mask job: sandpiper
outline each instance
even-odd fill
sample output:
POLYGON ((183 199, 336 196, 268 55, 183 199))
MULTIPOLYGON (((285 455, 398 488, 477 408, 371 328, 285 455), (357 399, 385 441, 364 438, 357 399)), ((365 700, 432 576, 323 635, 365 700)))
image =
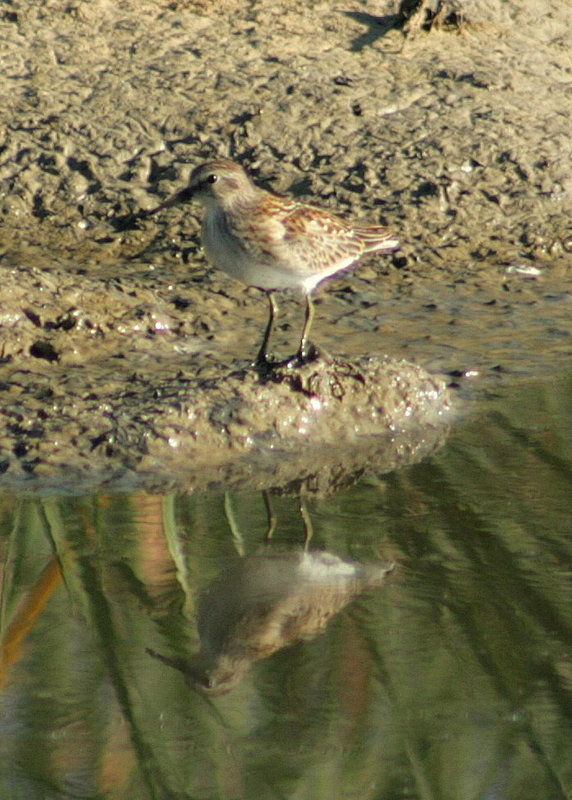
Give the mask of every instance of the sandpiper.
POLYGON ((202 241, 208 259, 216 266, 246 284, 264 290, 269 298, 270 312, 262 343, 255 362, 256 367, 266 368, 272 365, 266 350, 279 309, 274 294, 276 290, 295 290, 306 297, 305 319, 299 346, 295 356, 284 363, 298 365, 314 357, 317 351, 308 340, 314 312, 312 292, 325 280, 349 268, 365 253, 376 252, 388 254, 399 248, 399 241, 388 228, 380 226, 356 225, 327 210, 275 195, 255 185, 241 166, 229 159, 221 158, 198 165, 191 173, 188 186, 146 214, 152 214, 181 202, 196 200, 202 203, 205 212, 202 227, 202 241))

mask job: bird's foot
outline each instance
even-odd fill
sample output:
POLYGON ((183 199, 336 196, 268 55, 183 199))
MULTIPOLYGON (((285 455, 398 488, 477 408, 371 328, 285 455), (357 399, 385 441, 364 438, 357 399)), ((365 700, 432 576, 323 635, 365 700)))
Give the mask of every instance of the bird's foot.
POLYGON ((305 365, 316 361, 323 358, 329 360, 329 355, 312 343, 307 342, 303 348, 299 348, 296 354, 283 362, 279 365, 291 369, 296 369, 305 365))
POLYGON ((268 356, 265 352, 260 352, 251 364, 251 365, 260 375, 264 376, 270 374, 276 367, 281 365, 281 363, 270 358, 268 356))
POLYGON ((297 369, 307 364, 320 360, 331 361, 331 356, 325 351, 312 343, 308 342, 293 355, 283 360, 275 360, 271 358, 265 353, 259 353, 252 366, 260 375, 265 376, 269 375, 276 369, 297 369))

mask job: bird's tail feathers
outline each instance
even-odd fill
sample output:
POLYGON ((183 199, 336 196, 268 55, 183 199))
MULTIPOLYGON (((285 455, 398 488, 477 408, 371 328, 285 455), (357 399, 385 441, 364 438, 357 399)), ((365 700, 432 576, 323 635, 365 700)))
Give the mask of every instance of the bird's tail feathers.
POLYGON ((388 228, 380 226, 355 226, 353 229, 355 234, 359 237, 363 244, 365 253, 369 252, 380 251, 389 253, 395 251, 400 247, 400 243, 398 239, 388 228))

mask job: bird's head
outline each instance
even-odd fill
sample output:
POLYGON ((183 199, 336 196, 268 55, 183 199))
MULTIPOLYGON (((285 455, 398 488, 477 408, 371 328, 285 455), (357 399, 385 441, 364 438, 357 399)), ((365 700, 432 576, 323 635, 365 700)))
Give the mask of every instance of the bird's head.
POLYGON ((247 174, 241 166, 230 160, 221 158, 201 164, 194 169, 190 176, 188 185, 163 203, 146 213, 151 214, 180 203, 195 200, 199 201, 206 207, 215 205, 225 207, 231 206, 237 199, 246 199, 256 188, 247 174))

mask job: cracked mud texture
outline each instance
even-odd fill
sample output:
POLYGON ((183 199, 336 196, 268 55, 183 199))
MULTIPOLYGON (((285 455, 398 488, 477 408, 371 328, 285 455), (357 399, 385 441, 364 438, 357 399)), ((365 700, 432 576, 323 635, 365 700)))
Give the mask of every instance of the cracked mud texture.
MULTIPOLYGON (((59 472, 103 475, 112 483, 128 469, 157 475, 161 462, 150 443, 149 430, 167 429, 176 410, 175 383, 188 404, 189 386, 223 386, 245 367, 259 345, 267 308, 259 293, 208 267, 199 246, 200 209, 187 205, 146 221, 137 216, 184 184, 192 167, 213 155, 228 155, 242 162, 260 184, 365 221, 392 225, 404 245, 392 258, 372 258, 320 289, 313 337, 325 350, 366 369, 387 365, 385 354, 414 361, 430 372, 451 373, 463 387, 475 388, 565 368, 571 353, 572 131, 572 10, 568 2, 466 2, 461 29, 446 25, 405 37, 392 2, 358 2, 339 9, 325 2, 195 2, 10 0, 0 12, 0 359, 1 465, 4 481, 47 478, 59 472)), ((303 315, 298 300, 286 296, 273 347, 280 358, 293 351, 303 315)), ((448 407, 450 399, 442 383, 404 364, 405 381, 418 379, 416 401, 422 420, 429 405, 448 407)), ((214 447, 245 456, 240 437, 214 447)), ((341 418, 337 432, 345 433, 348 419, 341 418)), ((204 410, 215 402, 205 393, 204 410)))

